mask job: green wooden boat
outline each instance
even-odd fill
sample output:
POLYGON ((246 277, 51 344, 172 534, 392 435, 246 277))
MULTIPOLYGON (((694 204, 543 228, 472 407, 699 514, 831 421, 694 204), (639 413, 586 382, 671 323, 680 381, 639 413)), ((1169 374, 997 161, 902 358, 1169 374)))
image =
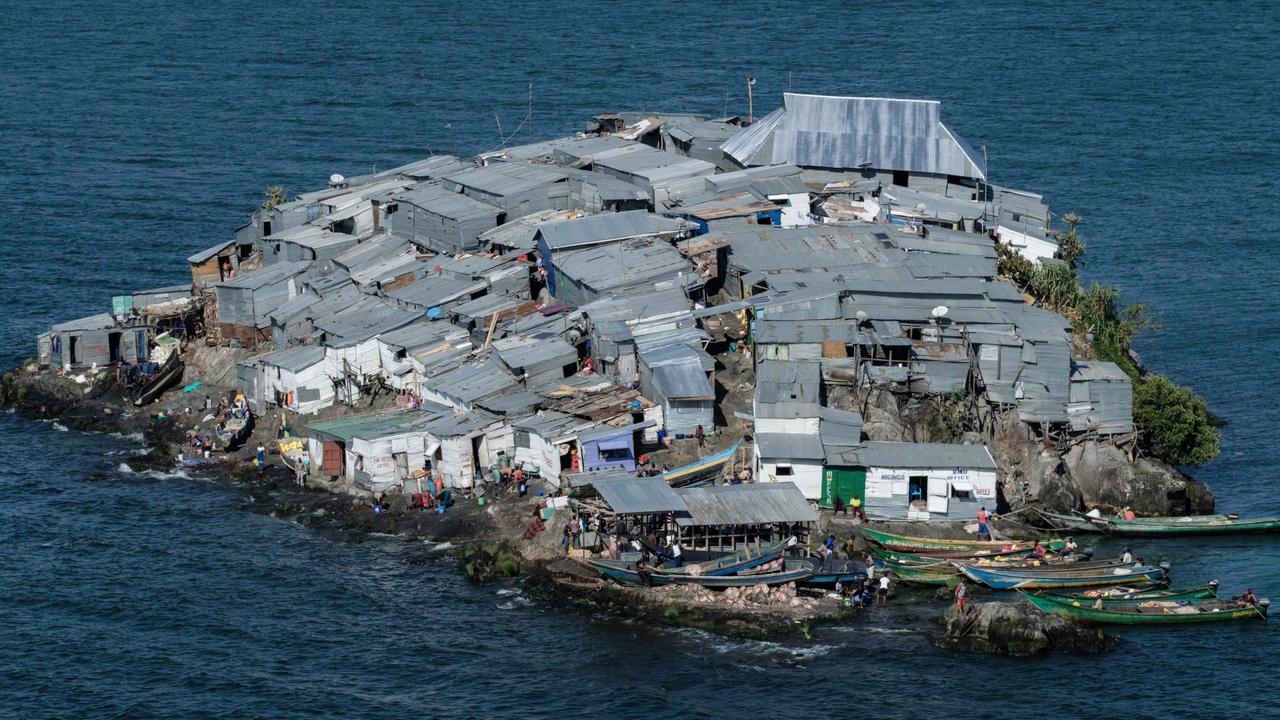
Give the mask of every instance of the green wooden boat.
MULTIPOLYGON (((1014 541, 926 538, 895 534, 863 527, 859 530, 867 540, 891 550, 905 552, 924 549, 943 550, 992 550, 1022 547, 1028 550, 1034 547, 1035 541, 1014 541)), ((1041 541, 1048 550, 1060 550, 1064 543, 1060 538, 1041 541)))
POLYGON ((1079 622, 1094 624, 1123 624, 1132 625, 1155 624, 1172 624, 1257 619, 1266 620, 1270 600, 1262 599, 1255 605, 1242 605, 1235 601, 1225 601, 1216 599, 1171 601, 1165 600, 1153 600, 1133 606, 1096 607, 1085 601, 1061 602, 1045 596, 1022 592, 1022 596, 1041 611, 1069 617, 1079 622))
POLYGON ((1090 606, 1100 602, 1104 608, 1115 607, 1128 607, 1153 602, 1175 602, 1185 600, 1202 600, 1215 599, 1217 595, 1217 585, 1206 585, 1192 588, 1157 590, 1145 592, 1122 594, 1099 593, 1087 598, 1081 594, 1061 594, 1049 592, 1036 593, 1037 597, 1045 598, 1056 602, 1070 604, 1077 603, 1090 606))
MULTIPOLYGON (((911 553, 893 551, 880 546, 873 546, 868 549, 873 557, 883 560, 905 564, 929 565, 944 562, 956 562, 1000 566, 1028 564, 1030 559, 1026 550, 1011 554, 998 553, 994 554, 983 553, 971 554, 962 551, 938 551, 937 555, 930 551, 911 553)), ((1051 554, 1041 561, 1041 565, 1053 565, 1072 564, 1091 560, 1091 554, 1077 554, 1066 556, 1051 554)))
POLYGON ((1136 518, 1132 520, 1116 518, 1091 517, 1087 515, 1067 515, 1040 510, 1039 514, 1055 525, 1056 529, 1080 532, 1099 532, 1121 537, 1155 537, 1175 535, 1212 534, 1234 534, 1280 532, 1280 518, 1241 518, 1236 515, 1213 515, 1136 518))
POLYGON ((948 563, 940 563, 930 566, 903 565, 887 563, 882 566, 882 570, 890 572, 904 582, 912 584, 953 587, 959 583, 963 578, 958 569, 948 563))

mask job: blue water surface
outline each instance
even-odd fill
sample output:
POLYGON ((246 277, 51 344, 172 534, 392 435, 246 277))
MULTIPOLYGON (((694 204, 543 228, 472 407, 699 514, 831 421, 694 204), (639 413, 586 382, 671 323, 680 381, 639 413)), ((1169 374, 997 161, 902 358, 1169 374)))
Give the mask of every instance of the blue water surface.
MULTIPOLYGON (((318 187, 330 173, 362 174, 444 151, 468 154, 576 131, 596 112, 644 108, 719 114, 746 112, 745 76, 754 75, 757 116, 778 105, 783 91, 938 98, 949 126, 988 152, 995 181, 1044 192, 1056 210, 1080 212, 1089 249, 1085 274, 1159 310, 1163 328, 1136 343, 1149 365, 1197 389, 1226 421, 1222 457, 1197 473, 1214 487, 1222 510, 1280 515, 1277 458, 1280 269, 1272 258, 1280 153, 1276 3, 814 3, 383 3, 355 0, 296 3, 16 2, 0 11, 0 190, 8 221, 0 245, 0 366, 34 355, 34 336, 52 323, 105 310, 113 293, 183 282, 188 254, 229 237, 273 183, 295 192, 318 187)), ((404 562, 425 548, 396 539, 340 544, 288 523, 236 510, 234 495, 216 484, 130 471, 132 440, 70 431, 0 415, 0 717, 823 717, 858 713, 881 717, 1274 717, 1276 631, 1262 623, 1124 632, 1124 648, 1100 659, 1059 656, 1030 662, 952 655, 932 649, 926 637, 935 605, 906 602, 804 643, 741 642, 540 608, 503 587, 469 587, 444 554, 424 566, 404 562)), ((1147 542, 1144 553, 1169 559, 1185 582, 1222 578, 1225 591, 1280 595, 1280 539, 1147 542)))

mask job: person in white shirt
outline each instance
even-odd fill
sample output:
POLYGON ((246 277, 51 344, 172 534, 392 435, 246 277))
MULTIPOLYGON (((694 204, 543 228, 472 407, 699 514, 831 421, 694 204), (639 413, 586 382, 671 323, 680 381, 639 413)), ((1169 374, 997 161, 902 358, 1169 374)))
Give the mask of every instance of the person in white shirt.
POLYGON ((888 575, 880 576, 877 592, 877 604, 882 606, 886 604, 890 581, 888 575))
POLYGON ((676 541, 671 544, 672 566, 679 567, 682 565, 682 551, 679 542, 676 541))
POLYGON ((1124 547, 1121 559, 1122 563, 1129 564, 1134 563, 1134 558, 1131 552, 1129 547, 1124 547))

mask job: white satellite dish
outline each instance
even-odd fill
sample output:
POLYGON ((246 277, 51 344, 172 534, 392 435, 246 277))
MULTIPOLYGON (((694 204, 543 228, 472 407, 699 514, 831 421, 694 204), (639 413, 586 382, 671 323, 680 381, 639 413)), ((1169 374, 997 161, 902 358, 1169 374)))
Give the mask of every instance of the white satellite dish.
POLYGON ((345 182, 345 178, 342 174, 334 173, 329 178, 330 184, 336 186, 341 185, 345 182))
POLYGON ((949 309, 947 306, 940 305, 933 308, 931 312, 932 316, 936 319, 940 319, 946 315, 949 309))
POLYGON ((855 316, 859 323, 865 323, 869 317, 867 313, 862 310, 856 312, 855 316))

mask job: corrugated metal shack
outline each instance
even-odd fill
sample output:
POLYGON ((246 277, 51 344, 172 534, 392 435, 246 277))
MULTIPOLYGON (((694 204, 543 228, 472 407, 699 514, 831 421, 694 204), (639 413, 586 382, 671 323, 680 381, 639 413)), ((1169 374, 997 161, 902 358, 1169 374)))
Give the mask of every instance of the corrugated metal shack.
POLYGON ((1131 379, 1114 362, 1094 361, 1072 363, 1069 413, 1072 430, 1094 432, 1100 435, 1111 435, 1129 433, 1134 430, 1132 415, 1133 407, 1133 392, 1131 379))
POLYGON ((789 483, 759 483, 753 484, 682 488, 674 490, 687 507, 687 514, 676 514, 675 518, 684 545, 693 550, 733 552, 792 537, 802 545, 808 545, 810 534, 818 522, 817 514, 797 487, 789 483))
POLYGON ((245 347, 253 347, 269 339, 271 334, 270 314, 297 294, 301 275, 307 272, 312 263, 301 262, 297 263, 281 263, 250 273, 244 274, 215 286, 217 311, 221 336, 245 347))
POLYGON ((106 313, 54 325, 49 331, 38 338, 38 357, 41 364, 72 370, 118 362, 138 363, 148 358, 148 327, 140 321, 120 323, 106 313))
POLYGON ((397 196, 388 208, 388 225, 394 234, 410 240, 420 247, 441 252, 458 252, 478 249, 480 235, 502 223, 505 214, 503 210, 453 191, 440 184, 421 185, 397 196))
POLYGON ((997 467, 985 445, 918 443, 868 442, 859 447, 834 451, 825 459, 828 470, 843 471, 855 470, 865 474, 864 508, 869 515, 881 518, 919 520, 972 519, 982 505, 993 511, 996 503, 997 467))

